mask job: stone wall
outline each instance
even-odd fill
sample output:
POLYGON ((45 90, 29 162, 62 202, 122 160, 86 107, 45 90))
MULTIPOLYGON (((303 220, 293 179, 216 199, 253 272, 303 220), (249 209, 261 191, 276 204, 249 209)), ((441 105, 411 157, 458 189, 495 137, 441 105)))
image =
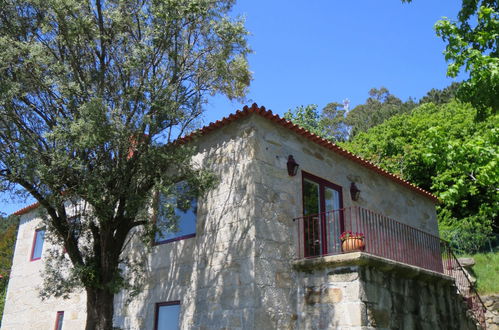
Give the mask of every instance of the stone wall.
POLYGON ((298 308, 298 329, 328 329, 332 328, 351 329, 402 329, 406 330, 417 329, 479 329, 467 311, 466 304, 457 292, 452 278, 443 275, 358 252, 343 255, 326 257, 311 261, 301 261, 294 264, 299 273, 298 308))
POLYGON ((481 297, 487 310, 485 314, 486 322, 486 326, 488 330, 499 330, 499 294, 492 294, 494 295, 489 295, 481 297))
POLYGON ((427 198, 365 167, 304 138, 260 116, 252 117, 258 127, 255 151, 258 172, 257 183, 264 186, 265 191, 270 195, 275 194, 281 199, 275 203, 282 209, 272 211, 295 217, 302 215, 302 171, 312 174, 342 187, 343 207, 360 206, 379 213, 432 234, 439 236, 434 202, 427 198), (296 162, 300 165, 298 174, 294 177, 288 177, 286 170, 287 155, 293 155, 296 162), (349 191, 351 182, 355 182, 357 186, 361 191, 359 200, 353 201, 350 197, 349 191))
MULTIPOLYGON (((318 318, 314 317, 307 321, 297 322, 296 306, 301 304, 296 297, 305 293, 299 285, 299 274, 292 271, 291 263, 296 257, 296 224, 292 219, 302 215, 302 182, 301 171, 305 171, 343 187, 343 207, 358 205, 373 210, 431 233, 439 235, 434 204, 428 199, 360 165, 290 132, 290 131, 258 116, 250 119, 255 122, 256 129, 254 143, 256 161, 251 174, 254 178, 255 212, 255 246, 256 250, 255 279, 256 285, 262 300, 262 309, 256 310, 255 319, 262 321, 262 329, 277 329, 312 328, 321 329, 320 325, 326 324, 327 319, 334 319, 334 313, 314 311, 322 316, 318 318), (293 155, 300 169, 296 176, 290 177, 286 170, 287 155, 293 155), (355 181, 362 192, 358 201, 351 201, 349 190, 351 181, 355 181)), ((361 308, 361 304, 357 301, 344 300, 344 305, 340 304, 337 308, 346 309, 361 308)), ((316 297, 315 291, 308 294, 312 297, 316 297)), ((345 299, 353 298, 348 294, 345 299)))
MULTIPOLYGON (((358 275, 329 275, 326 270, 309 277, 293 269, 293 261, 296 257, 295 224, 292 219, 302 214, 301 173, 294 177, 289 177, 286 170, 287 155, 292 154, 300 165, 300 169, 342 186, 344 206, 358 205, 374 210, 432 233, 438 233, 433 202, 421 195, 296 135, 257 115, 253 115, 216 130, 195 142, 199 152, 193 161, 197 166, 211 169, 219 178, 219 184, 204 196, 199 197, 196 237, 146 248, 138 239, 134 239, 126 252, 146 262, 146 272, 141 276, 145 283, 143 291, 136 297, 130 300, 127 292, 120 293, 115 300, 115 326, 125 329, 153 329, 155 303, 181 300, 180 324, 182 329, 320 329, 329 325, 366 324, 368 308, 377 309, 367 301, 359 300, 358 293, 362 286, 364 273, 357 271, 358 275), (362 192, 359 202, 352 201, 348 192, 351 181, 355 181, 362 192), (323 280, 333 276, 331 281, 323 280)), ((35 211, 23 216, 18 238, 3 329, 46 329, 53 327, 57 310, 65 310, 65 328, 82 329, 85 318, 85 306, 84 295, 76 295, 69 301, 54 299, 43 303, 37 300, 36 284, 42 282, 39 273, 44 261, 29 263, 33 233, 39 222, 35 211)))
POLYGON ((255 246, 255 190, 253 181, 255 133, 254 122, 247 120, 241 120, 234 124, 221 128, 197 142, 199 152, 193 161, 198 166, 210 169, 219 179, 217 186, 198 199, 196 237, 180 241, 154 246, 149 255, 137 240, 129 251, 147 262, 147 272, 143 274, 146 286, 139 296, 128 302, 126 292, 121 293, 115 300, 116 311, 115 318, 115 326, 125 329, 152 329, 154 320, 154 305, 159 302, 179 300, 181 304, 180 329, 247 329, 258 328, 254 314, 262 308, 262 300, 255 282, 255 260, 257 252, 255 246))

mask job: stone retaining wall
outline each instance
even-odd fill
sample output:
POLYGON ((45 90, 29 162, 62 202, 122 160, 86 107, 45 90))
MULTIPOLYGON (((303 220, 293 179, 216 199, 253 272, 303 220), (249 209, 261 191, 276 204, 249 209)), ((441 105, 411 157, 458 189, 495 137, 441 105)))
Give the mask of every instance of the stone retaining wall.
POLYGON ((458 294, 451 278, 444 275, 359 252, 310 260, 296 262, 294 266, 301 273, 298 294, 298 329, 326 329, 331 328, 354 329, 443 329, 475 329, 479 328, 468 312, 465 302, 458 294))
POLYGON ((485 315, 486 319, 486 324, 487 330, 499 330, 499 294, 495 294, 493 295, 483 296, 482 299, 487 310, 485 315))

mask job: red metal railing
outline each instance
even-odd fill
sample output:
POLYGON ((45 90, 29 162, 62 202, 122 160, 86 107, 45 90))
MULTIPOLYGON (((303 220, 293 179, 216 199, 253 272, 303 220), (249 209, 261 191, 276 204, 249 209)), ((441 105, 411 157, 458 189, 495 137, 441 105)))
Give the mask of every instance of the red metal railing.
POLYGON ((472 311, 475 318, 479 323, 483 329, 486 329, 485 314, 486 308, 477 291, 475 286, 468 276, 468 274, 459 262, 451 248, 449 243, 441 239, 441 246, 444 274, 445 274, 454 278, 456 287, 458 291, 464 298, 470 310, 472 311))
POLYGON ((484 305, 469 278, 450 248, 449 244, 438 237, 392 219, 370 210, 355 206, 313 215, 305 216, 293 219, 297 224, 297 258, 302 259, 343 253, 341 245, 340 235, 346 231, 364 234, 364 252, 451 276, 456 279, 456 287, 465 299, 478 322, 485 328, 484 305))
POLYGON ((342 253, 340 237, 341 233, 345 231, 364 233, 365 252, 408 264, 443 273, 443 268, 440 250, 440 239, 437 237, 372 211, 359 207, 349 207, 319 214, 301 217, 293 219, 297 222, 299 244, 298 245, 298 258, 308 258, 342 253))

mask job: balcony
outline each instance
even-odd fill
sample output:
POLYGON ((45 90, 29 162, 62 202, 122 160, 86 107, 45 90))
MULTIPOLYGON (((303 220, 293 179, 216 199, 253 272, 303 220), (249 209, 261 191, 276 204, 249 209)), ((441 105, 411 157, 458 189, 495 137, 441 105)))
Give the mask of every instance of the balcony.
POLYGON ((356 250, 372 255, 446 275, 454 278, 457 290, 463 296, 478 322, 484 325, 485 318, 484 316, 485 308, 476 290, 451 249, 448 243, 438 237, 375 212, 358 206, 354 206, 323 213, 305 216, 293 219, 296 224, 297 252, 297 259, 309 259, 351 252, 346 250, 340 237, 344 232, 360 233, 363 237, 363 246, 356 250))
POLYGON ((309 258, 343 253, 341 245, 340 235, 344 232, 362 233, 364 237, 364 252, 396 261, 438 272, 443 274, 443 265, 441 255, 440 238, 377 213, 360 207, 351 207, 324 213, 302 217, 294 219, 297 224, 298 236, 298 249, 297 254, 299 258, 309 258))

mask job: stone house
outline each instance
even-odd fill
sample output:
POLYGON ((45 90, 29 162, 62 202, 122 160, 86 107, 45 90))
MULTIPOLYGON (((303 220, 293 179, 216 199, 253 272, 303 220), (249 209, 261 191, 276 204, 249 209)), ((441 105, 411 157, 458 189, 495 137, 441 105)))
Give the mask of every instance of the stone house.
MULTIPOLYGON (((193 207, 181 215, 179 232, 159 236, 151 253, 146 254, 137 240, 130 251, 146 261, 145 289, 129 302, 125 291, 115 298, 114 326, 124 329, 175 329, 177 324, 182 329, 389 329, 471 329, 476 327, 457 294, 451 278, 443 274, 438 243, 438 228, 435 210, 436 197, 427 192, 254 104, 203 128, 196 134, 183 138, 184 142, 194 144, 198 151, 193 161, 213 171, 221 179, 217 186, 193 203, 193 207), (342 253, 339 235, 347 230, 364 231, 366 251, 342 253)), ((85 293, 75 293, 67 300, 53 298, 42 302, 35 289, 40 285, 45 253, 50 247, 43 239, 43 232, 35 203, 17 212, 21 218, 1 329, 83 329, 85 320, 85 293)))

